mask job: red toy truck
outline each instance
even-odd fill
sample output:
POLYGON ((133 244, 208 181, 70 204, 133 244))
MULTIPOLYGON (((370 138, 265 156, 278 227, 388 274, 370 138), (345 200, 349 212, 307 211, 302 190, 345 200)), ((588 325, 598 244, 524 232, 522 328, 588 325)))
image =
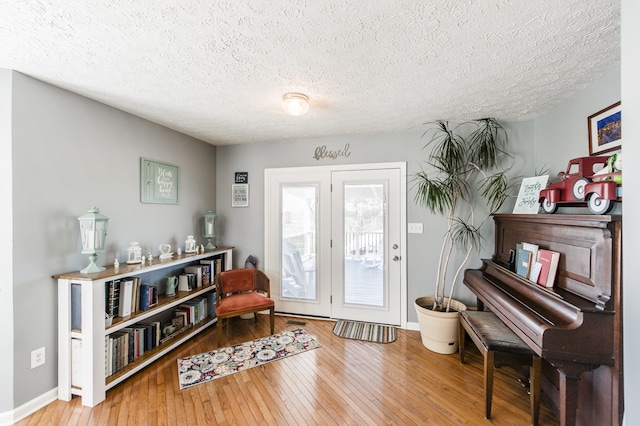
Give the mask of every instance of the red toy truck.
POLYGON ((616 170, 611 163, 616 159, 606 156, 597 156, 593 157, 581 157, 570 160, 566 172, 560 173, 561 181, 549 184, 546 189, 540 190, 539 201, 543 210, 547 213, 555 213, 559 205, 572 206, 582 206, 587 205, 591 213, 600 215, 608 213, 612 208, 615 201, 622 201, 621 170, 609 172, 611 170, 616 170))

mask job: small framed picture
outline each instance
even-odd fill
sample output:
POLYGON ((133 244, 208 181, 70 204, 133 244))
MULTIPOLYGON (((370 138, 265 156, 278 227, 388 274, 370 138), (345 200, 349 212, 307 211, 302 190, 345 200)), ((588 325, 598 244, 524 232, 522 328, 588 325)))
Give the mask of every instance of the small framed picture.
POLYGON ((621 148, 621 102, 618 102, 588 117, 589 155, 599 155, 603 153, 616 150, 621 148))
POLYGON ((249 184, 232 184, 232 207, 249 207, 249 184))

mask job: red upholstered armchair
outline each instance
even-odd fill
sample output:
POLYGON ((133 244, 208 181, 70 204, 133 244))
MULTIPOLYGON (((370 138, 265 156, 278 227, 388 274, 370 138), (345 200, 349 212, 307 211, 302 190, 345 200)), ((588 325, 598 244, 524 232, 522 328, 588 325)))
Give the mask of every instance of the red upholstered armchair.
MULTIPOLYGON (((216 298, 217 302, 215 310, 218 318, 217 327, 217 338, 219 347, 222 340, 222 323, 223 319, 250 313, 255 313, 265 310, 270 310, 270 324, 271 334, 274 334, 274 301, 270 297, 270 281, 267 275, 260 270, 246 268, 225 271, 217 275, 214 280, 216 288, 216 298)), ((257 322, 257 314, 254 318, 257 322)))

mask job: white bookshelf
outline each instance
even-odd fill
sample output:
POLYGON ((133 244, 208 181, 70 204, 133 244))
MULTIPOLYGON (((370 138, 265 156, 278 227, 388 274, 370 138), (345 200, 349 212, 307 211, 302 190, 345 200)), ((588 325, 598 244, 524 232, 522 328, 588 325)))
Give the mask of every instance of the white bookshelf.
MULTIPOLYGON (((106 391, 129 377, 202 331, 216 323, 216 319, 210 317, 147 352, 124 368, 105 378, 105 336, 162 314, 193 298, 215 291, 213 284, 188 291, 177 291, 176 296, 168 297, 161 296, 157 305, 145 311, 138 311, 125 318, 115 317, 111 326, 107 327, 105 323, 105 286, 107 282, 128 277, 140 276, 150 273, 162 274, 162 270, 173 271, 182 266, 201 263, 200 261, 224 255, 224 270, 232 268, 232 247, 219 247, 201 254, 182 255, 166 260, 155 259, 143 264, 121 265, 117 268, 110 266, 103 272, 92 274, 83 274, 78 271, 54 276, 58 285, 58 399, 66 401, 70 401, 73 395, 82 396, 82 405, 92 407, 105 400, 106 391), (71 295, 72 284, 81 284, 81 300, 80 305, 82 330, 72 330, 71 325, 72 310, 71 295)), ((212 271, 211 278, 212 284, 215 271, 212 271)))

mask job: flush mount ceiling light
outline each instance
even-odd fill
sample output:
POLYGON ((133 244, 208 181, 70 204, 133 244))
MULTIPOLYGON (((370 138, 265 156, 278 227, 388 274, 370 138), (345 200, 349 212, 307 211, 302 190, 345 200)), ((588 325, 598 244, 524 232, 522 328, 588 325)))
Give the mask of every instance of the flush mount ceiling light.
POLYGON ((295 116, 299 116, 303 115, 308 111, 309 107, 308 98, 306 95, 299 93, 288 93, 283 96, 283 100, 282 107, 285 112, 290 115, 295 116))

